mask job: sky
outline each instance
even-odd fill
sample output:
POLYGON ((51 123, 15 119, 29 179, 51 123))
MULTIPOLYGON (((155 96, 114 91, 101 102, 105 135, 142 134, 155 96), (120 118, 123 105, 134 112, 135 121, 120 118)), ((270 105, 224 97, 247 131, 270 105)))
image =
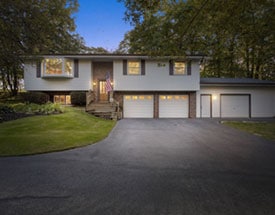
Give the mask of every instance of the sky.
POLYGON ((123 40, 124 34, 132 28, 129 23, 127 23, 123 20, 124 16, 125 9, 124 4, 119 2, 116 0, 78 0, 79 4, 79 8, 78 12, 74 15, 77 28, 76 31, 79 35, 83 37, 87 46, 92 47, 102 47, 110 51, 113 51, 117 49, 119 45, 119 42, 123 40))

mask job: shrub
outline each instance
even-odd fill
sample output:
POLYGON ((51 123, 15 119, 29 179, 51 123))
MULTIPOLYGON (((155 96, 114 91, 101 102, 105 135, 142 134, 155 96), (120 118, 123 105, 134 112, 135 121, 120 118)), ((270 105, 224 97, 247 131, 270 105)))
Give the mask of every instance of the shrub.
POLYGON ((0 104, 0 114, 5 114, 14 113, 14 112, 13 108, 9 106, 4 104, 0 104))
POLYGON ((78 106, 82 106, 86 105, 86 92, 71 92, 71 104, 74 105, 78 106))
POLYGON ((28 103, 42 104, 46 104, 49 100, 49 95, 45 94, 47 93, 39 92, 25 92, 27 93, 22 93, 21 95, 24 101, 28 103))
POLYGON ((14 111, 18 113, 35 114, 49 114, 60 113, 64 112, 64 110, 60 104, 54 104, 50 102, 47 103, 42 105, 34 104, 35 103, 25 104, 21 103, 15 104, 10 106, 14 111))

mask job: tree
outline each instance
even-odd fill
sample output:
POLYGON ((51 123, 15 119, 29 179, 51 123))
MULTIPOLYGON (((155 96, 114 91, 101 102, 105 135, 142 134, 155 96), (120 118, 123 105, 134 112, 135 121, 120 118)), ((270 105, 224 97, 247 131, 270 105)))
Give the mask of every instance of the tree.
POLYGON ((128 41, 129 49, 129 53, 139 53, 151 55, 161 55, 182 56, 188 53, 204 53, 211 58, 207 63, 202 74, 203 76, 226 77, 249 77, 263 79, 275 79, 274 68, 275 63, 274 54, 275 42, 274 44, 275 22, 274 16, 275 10, 275 2, 272 0, 246 0, 242 1, 234 0, 219 0, 215 1, 203 0, 154 0, 150 1, 134 0, 118 0, 126 5, 125 19, 131 23, 135 28, 127 34, 125 41, 128 41))
POLYGON ((84 48, 83 48, 81 52, 87 54, 106 54, 110 52, 102 47, 86 47, 84 48))
POLYGON ((75 29, 74 18, 73 20, 72 14, 77 11, 78 5, 77 0, 24 0, 1 0, 0 5, 0 76, 3 83, 4 89, 8 89, 15 95, 17 92, 19 79, 22 78, 22 65, 24 56, 43 54, 69 53, 78 51, 84 46, 83 40, 79 35, 74 33, 75 29))

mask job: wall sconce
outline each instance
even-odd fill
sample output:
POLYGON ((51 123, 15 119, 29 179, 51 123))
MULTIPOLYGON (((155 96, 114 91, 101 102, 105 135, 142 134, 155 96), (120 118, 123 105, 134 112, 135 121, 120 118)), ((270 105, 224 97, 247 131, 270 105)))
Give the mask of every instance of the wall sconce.
POLYGON ((96 82, 93 82, 93 86, 96 86, 96 82))
POLYGON ((212 95, 212 100, 217 100, 217 95, 212 95))

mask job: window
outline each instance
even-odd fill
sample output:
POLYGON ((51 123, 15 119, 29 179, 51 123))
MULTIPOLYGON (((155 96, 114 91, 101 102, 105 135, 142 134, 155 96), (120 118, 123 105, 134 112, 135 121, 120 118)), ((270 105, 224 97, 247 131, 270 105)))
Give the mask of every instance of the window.
POLYGON ((141 69, 139 68, 141 68, 140 63, 140 61, 128 61, 128 74, 131 75, 139 75, 141 73, 141 69))
POLYGON ((71 103, 71 96, 69 95, 54 95, 54 103, 59 103, 65 105, 70 105, 71 103))
POLYGON ((59 58, 48 58, 43 61, 43 77, 49 77, 53 76, 58 77, 58 76, 63 77, 72 77, 73 75, 73 61, 69 59, 59 58))
POLYGON ((175 62, 174 65, 174 75, 185 75, 186 73, 186 67, 184 62, 175 62))
POLYGON ((170 60, 169 63, 169 75, 191 75, 191 69, 192 65, 190 60, 185 62, 186 61, 178 61, 170 60))

